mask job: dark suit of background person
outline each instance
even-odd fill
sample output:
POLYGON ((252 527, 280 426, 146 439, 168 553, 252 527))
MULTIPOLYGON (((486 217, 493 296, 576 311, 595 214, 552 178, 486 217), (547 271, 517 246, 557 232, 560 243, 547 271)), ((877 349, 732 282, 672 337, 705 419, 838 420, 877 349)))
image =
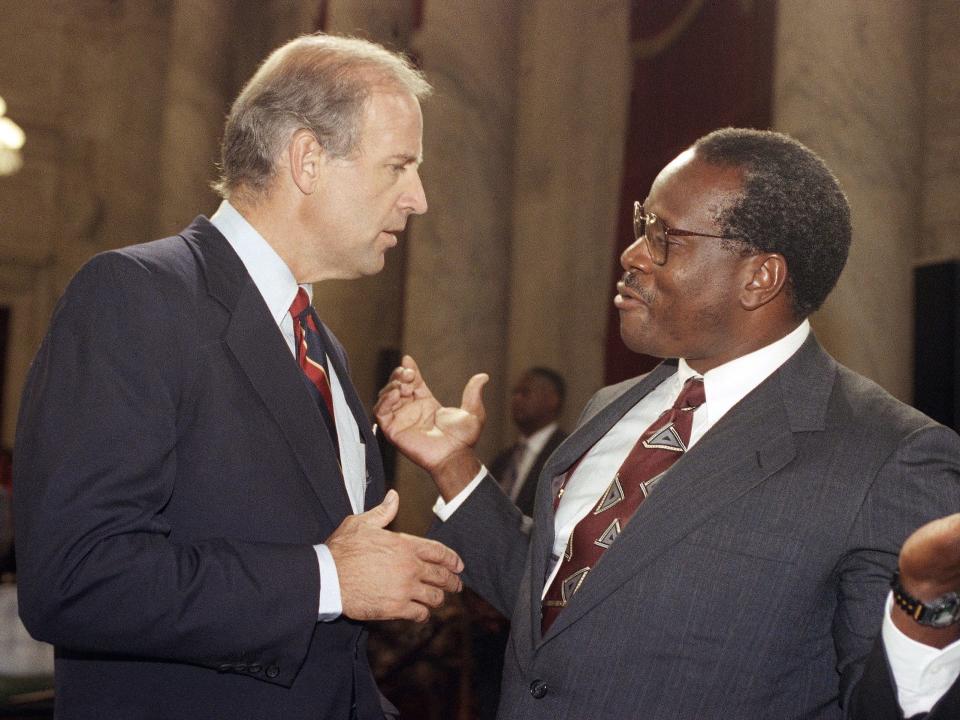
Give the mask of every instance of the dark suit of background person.
POLYGON ((415 91, 395 78, 398 58, 368 43, 315 36, 295 40, 271 56, 234 104, 224 143, 224 191, 233 202, 220 208, 259 243, 260 260, 272 251, 289 296, 274 315, 234 246, 203 216, 177 236, 98 255, 78 272, 61 299, 29 375, 19 418, 16 463, 20 613, 31 634, 56 645, 56 707, 61 718, 277 718, 384 718, 384 710, 366 658, 366 630, 354 617, 424 617, 440 589, 425 588, 417 573, 436 567, 441 587, 460 582, 440 565, 418 563, 412 556, 437 550, 454 555, 434 543, 382 530, 396 510, 396 499, 358 516, 384 499, 383 469, 369 422, 350 382, 343 348, 322 326, 337 409, 340 458, 362 451, 367 474, 359 476, 359 508, 352 508, 335 447, 292 351, 281 330, 299 282, 371 274, 382 268, 384 252, 409 215, 427 209, 417 172, 422 122, 415 91), (275 137, 275 170, 262 193, 255 193, 254 175, 231 155, 239 119, 271 87, 271 103, 301 110, 282 78, 306 62, 315 84, 309 99, 328 81, 329 67, 354 65, 354 91, 378 84, 353 114, 338 112, 357 131, 361 155, 333 161, 314 128, 272 125, 259 116, 261 137, 275 137), (368 205, 352 236, 347 226, 320 231, 322 218, 353 198, 368 205), (404 153, 390 175, 363 163, 383 163, 383 143, 404 153), (364 565, 388 580, 382 596, 364 589, 364 565), (341 614, 328 615, 321 594, 339 589, 341 614), (363 193, 371 176, 386 193, 373 202, 363 193), (323 551, 333 559, 334 575, 323 574, 323 551), (328 246, 340 253, 335 263, 322 251, 328 246), (336 401, 337 378, 347 407, 336 401), (381 134, 388 116, 392 133, 381 134))
MULTIPOLYGON (((546 460, 568 435, 557 425, 565 395, 565 384, 561 376, 554 371, 546 368, 534 367, 523 374, 513 389, 511 399, 511 417, 521 434, 520 442, 529 443, 532 436, 538 433, 547 433, 546 440, 536 453, 528 471, 513 477, 513 487, 504 489, 524 515, 532 516, 537 480, 546 460)), ((505 478, 513 476, 516 472, 511 466, 516 458, 516 444, 500 452, 490 465, 491 474, 503 483, 505 478)))
MULTIPOLYGON (((507 720, 642 717, 649 720, 878 717, 880 712, 899 716, 890 673, 872 671, 863 678, 867 658, 889 648, 876 638, 882 625, 910 619, 884 620, 884 603, 902 544, 914 529, 960 507, 960 437, 833 361, 799 320, 823 301, 843 267, 850 235, 848 204, 826 167, 803 147, 778 134, 725 130, 703 139, 660 172, 643 207, 675 230, 656 262, 643 226, 620 260, 626 271, 616 297, 622 336, 632 350, 666 358, 685 357, 689 365, 668 359, 648 375, 603 389, 586 405, 576 429, 547 462, 540 479, 532 532, 525 531, 523 518, 471 454, 483 415, 478 375, 467 384, 461 414, 440 414, 412 360, 406 357, 378 401, 377 416, 388 437, 431 472, 451 512, 432 534, 463 553, 465 581, 512 619, 498 717, 507 720), (735 373, 725 381, 746 391, 665 474, 545 633, 541 632, 541 598, 559 544, 555 542, 554 499, 567 474, 590 465, 590 452, 623 427, 630 412, 669 407, 673 398, 650 409, 643 399, 678 382, 678 372, 706 373, 706 412, 720 399, 725 385, 711 383, 763 354, 771 374, 735 373), (747 237, 753 248, 700 235, 747 237)), ((916 532, 907 542, 924 550, 899 556, 904 587, 918 593, 917 579, 938 557, 916 532)), ((611 476, 584 477, 575 471, 560 504, 576 495, 574 484, 597 489, 582 507, 590 513, 611 476)), ((631 429, 622 456, 643 431, 631 429)), ((930 718, 957 717, 942 706, 930 718)), ((951 545, 960 556, 960 522, 951 545)), ((956 639, 956 624, 945 631, 956 639)))

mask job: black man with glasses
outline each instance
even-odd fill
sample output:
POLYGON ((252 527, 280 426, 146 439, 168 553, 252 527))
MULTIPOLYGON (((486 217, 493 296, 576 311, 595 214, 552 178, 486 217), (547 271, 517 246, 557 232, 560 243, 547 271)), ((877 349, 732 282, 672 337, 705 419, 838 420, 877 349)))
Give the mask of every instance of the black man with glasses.
POLYGON ((846 261, 851 235, 849 204, 832 173, 810 149, 779 133, 726 128, 704 137, 663 169, 634 213, 635 242, 621 254, 623 273, 614 301, 627 347, 665 360, 648 375, 600 390, 584 409, 577 428, 548 460, 540 476, 532 531, 471 451, 483 423, 482 374, 468 381, 460 409, 441 409, 409 356, 382 391, 377 411, 381 427, 406 455, 429 471, 440 492, 434 536, 462 554, 465 581, 512 619, 498 718, 505 719, 642 718, 649 720, 899 718, 928 713, 930 719, 960 718, 960 597, 960 515, 943 518, 960 509, 960 437, 836 362, 817 342, 807 320, 832 290, 846 261))

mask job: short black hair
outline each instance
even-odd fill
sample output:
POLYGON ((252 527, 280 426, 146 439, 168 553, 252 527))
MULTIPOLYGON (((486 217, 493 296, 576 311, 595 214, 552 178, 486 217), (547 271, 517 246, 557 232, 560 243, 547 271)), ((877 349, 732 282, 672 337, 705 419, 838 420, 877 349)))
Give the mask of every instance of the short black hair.
POLYGON ((739 128, 723 128, 700 138, 694 145, 696 156, 713 165, 740 168, 744 173, 744 190, 735 204, 722 210, 717 219, 724 233, 741 238, 748 251, 779 253, 786 259, 794 314, 799 319, 805 318, 820 307, 835 285, 847 260, 851 239, 850 207, 837 179, 818 155, 795 139, 778 132, 739 128))
POLYGON ((565 382, 562 376, 556 371, 550 368, 539 366, 528 368, 527 374, 534 375, 548 381, 554 388, 562 406, 565 399, 565 382))

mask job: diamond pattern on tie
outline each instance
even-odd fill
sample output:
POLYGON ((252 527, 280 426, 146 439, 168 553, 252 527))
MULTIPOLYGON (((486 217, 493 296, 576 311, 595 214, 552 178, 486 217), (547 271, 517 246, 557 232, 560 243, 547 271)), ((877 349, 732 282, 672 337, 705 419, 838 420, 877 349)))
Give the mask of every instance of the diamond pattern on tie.
POLYGON ((624 500, 625 495, 622 486, 620 482, 619 473, 617 473, 592 513, 597 514, 604 512, 624 500))
POLYGON ((544 597, 542 607, 542 633, 546 632, 567 604, 582 587, 591 568, 595 568, 603 553, 613 545, 623 532, 638 507, 664 477, 671 466, 687 450, 692 426, 693 411, 706 401, 702 378, 690 378, 686 382, 673 405, 659 417, 640 436, 593 510, 580 520, 572 532, 558 570, 544 597))
POLYGON ((672 423, 654 433, 649 439, 642 441, 645 448, 651 449, 655 448, 667 450, 679 453, 685 452, 686 448, 682 439, 672 423))
POLYGON ((608 549, 613 543, 619 535, 621 531, 620 519, 616 517, 598 539, 594 540, 594 544, 604 549, 608 549))
POLYGON ((640 483, 641 492, 643 492, 644 498, 648 497, 652 492, 654 488, 666 474, 666 470, 646 481, 640 483))
POLYGON ((590 570, 589 566, 579 570, 566 578, 561 585, 562 600, 565 604, 579 589, 590 570))

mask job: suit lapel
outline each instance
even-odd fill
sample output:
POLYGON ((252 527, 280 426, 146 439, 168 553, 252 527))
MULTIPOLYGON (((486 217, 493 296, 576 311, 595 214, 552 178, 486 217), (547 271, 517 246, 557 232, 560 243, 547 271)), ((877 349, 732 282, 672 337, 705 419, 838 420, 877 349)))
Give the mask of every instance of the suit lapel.
POLYGON ((352 512, 343 482, 331 482, 332 478, 341 478, 336 454, 318 408, 304 387, 300 371, 262 297, 237 256, 224 237, 206 219, 198 219, 182 235, 189 243, 203 268, 210 294, 228 310, 230 318, 223 340, 259 397, 276 422, 333 524, 338 525, 344 517, 352 512))
MULTIPOLYGON (((612 548, 604 554, 580 590, 550 628, 546 640, 568 627, 650 563, 727 505, 787 465, 796 455, 794 432, 821 428, 836 366, 811 336, 801 349, 785 364, 745 397, 706 433, 696 445, 673 466, 655 492, 641 505, 612 548)), ((632 389, 626 394, 634 403, 640 399, 632 389)), ((606 415, 603 420, 608 430, 612 424, 606 415)))

